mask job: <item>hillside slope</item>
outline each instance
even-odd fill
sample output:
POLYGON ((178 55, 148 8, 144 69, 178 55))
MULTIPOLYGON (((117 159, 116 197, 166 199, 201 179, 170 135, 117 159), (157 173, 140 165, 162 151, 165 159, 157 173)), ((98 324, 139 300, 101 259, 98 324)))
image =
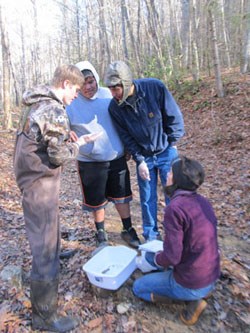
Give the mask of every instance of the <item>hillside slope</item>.
MULTIPOLYGON (((62 227, 62 248, 75 248, 79 251, 71 260, 61 262, 60 300, 60 311, 71 313, 81 318, 81 326, 75 332, 109 333, 142 332, 167 332, 180 333, 225 332, 230 333, 249 332, 250 319, 249 310, 249 296, 250 286, 249 282, 250 252, 249 225, 249 183, 250 137, 249 133, 250 117, 250 75, 241 76, 234 73, 224 74, 223 79, 227 95, 222 100, 216 97, 213 79, 204 79, 202 83, 194 89, 190 86, 181 92, 173 92, 184 114, 186 133, 178 148, 180 153, 198 159, 205 166, 206 180, 199 191, 209 198, 215 209, 219 224, 218 229, 221 257, 222 274, 215 291, 208 301, 209 305, 197 324, 193 327, 185 327, 177 317, 183 305, 148 304, 136 299, 131 293, 131 283, 141 274, 137 270, 121 289, 116 292, 107 292, 92 287, 82 269, 82 265, 90 258, 91 252, 95 247, 93 222, 91 216, 81 211, 81 194, 74 162, 68 165, 63 170, 60 200, 60 215, 62 227), (117 305, 125 305, 129 308, 123 313, 118 313, 117 305)), ((0 185, 0 273, 10 264, 22 269, 23 277, 22 290, 0 277, 0 332, 32 332, 30 326, 31 315, 29 297, 29 274, 31 259, 30 252, 26 237, 21 205, 21 196, 16 186, 12 168, 12 156, 14 141, 14 132, 8 133, 2 132, 0 139, 1 174, 0 185)), ((113 205, 108 205, 106 226, 111 244, 123 244, 120 235, 121 225, 113 205)), ((130 160, 131 179, 134 197, 131 207, 134 224, 141 233, 141 221, 138 192, 135 174, 135 164, 130 160)), ((164 206, 160 185, 159 221, 162 220, 164 206)))

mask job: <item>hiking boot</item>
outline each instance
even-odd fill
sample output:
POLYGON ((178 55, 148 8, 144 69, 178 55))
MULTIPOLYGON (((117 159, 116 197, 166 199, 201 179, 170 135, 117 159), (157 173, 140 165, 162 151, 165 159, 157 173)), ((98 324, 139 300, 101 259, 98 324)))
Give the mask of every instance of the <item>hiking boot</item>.
POLYGON ((68 332, 72 330, 79 325, 79 321, 77 319, 70 316, 62 316, 57 312, 58 308, 58 279, 50 281, 41 281, 31 280, 31 291, 32 317, 32 326, 33 330, 37 330, 57 332, 61 333, 68 332))
POLYGON ((181 320, 184 324, 189 325, 193 325, 198 321, 199 317, 206 307, 207 306, 207 302, 203 299, 199 299, 201 300, 191 301, 187 302, 187 305, 185 309, 181 312, 180 317, 181 320))
POLYGON ((141 243, 134 228, 132 227, 131 227, 127 230, 122 230, 121 234, 121 238, 130 246, 134 248, 138 248, 141 243))
POLYGON ((104 229, 101 229, 97 230, 97 231, 95 235, 96 239, 96 246, 99 247, 107 246, 108 244, 108 239, 107 234, 104 229))

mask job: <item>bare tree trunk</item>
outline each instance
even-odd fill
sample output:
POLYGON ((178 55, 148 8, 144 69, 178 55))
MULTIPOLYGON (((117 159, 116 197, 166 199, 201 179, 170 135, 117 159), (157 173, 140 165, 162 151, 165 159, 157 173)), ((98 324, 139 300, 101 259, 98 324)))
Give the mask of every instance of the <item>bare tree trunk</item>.
MULTIPOLYGON (((87 49, 87 60, 88 58, 91 62, 92 60, 91 44, 90 40, 91 42, 90 34, 91 36, 90 29, 90 22, 88 16, 88 14, 86 17, 86 46, 85 46, 87 49)), ((91 6, 90 2, 92 2, 89 0, 86 7, 87 14, 88 12, 89 11, 91 11, 91 6)))
POLYGON ((247 32, 246 43, 244 52, 243 57, 244 60, 243 65, 241 71, 242 75, 244 73, 250 72, 250 27, 247 32))
POLYGON ((224 97, 224 91, 221 76, 219 53, 217 42, 216 29, 215 24, 215 20, 213 11, 214 1, 212 0, 208 2, 208 11, 210 23, 211 31, 211 35, 213 50, 213 56, 215 73, 217 89, 217 93, 219 97, 224 97))
MULTIPOLYGON (((148 14, 149 36, 157 54, 157 60, 159 65, 162 72, 163 80, 167 82, 167 77, 165 69, 165 67, 163 59, 163 55, 161 47, 161 45, 158 33, 161 30, 158 23, 159 23, 159 16, 155 6, 155 0, 144 0, 146 5, 148 14)), ((172 72, 173 70, 173 64, 171 55, 169 52, 169 47, 167 43, 167 45, 170 65, 171 67, 172 72)))
POLYGON ((110 62, 111 60, 110 50, 109 45, 107 32, 105 20, 104 11, 105 7, 104 4, 104 0, 98 0, 99 10, 99 26, 100 50, 100 54, 99 69, 101 73, 104 73, 105 69, 105 64, 110 62))
POLYGON ((23 25, 22 24, 20 28, 21 38, 22 55, 21 60, 21 90, 23 93, 26 89, 26 70, 25 72, 26 64, 26 54, 25 50, 26 50, 25 44, 25 40, 24 33, 23 25))
POLYGON ((63 27, 61 31, 61 39, 63 42, 61 46, 62 51, 65 56, 66 59, 71 59, 71 43, 70 32, 68 27, 70 26, 69 12, 67 8, 67 1, 65 0, 63 0, 62 5, 61 3, 63 19, 62 26, 63 27))
POLYGON ((80 34, 80 10, 78 2, 78 0, 76 0, 76 26, 77 32, 76 30, 77 40, 77 55, 78 59, 81 59, 82 55, 81 49, 80 34))
POLYGON ((199 57, 198 51, 197 40, 198 36, 197 36, 199 25, 199 21, 197 17, 197 9, 196 0, 191 0, 191 5, 192 7, 190 11, 192 19, 190 23, 191 23, 191 34, 190 39, 191 37, 192 57, 193 61, 192 62, 192 75, 194 80, 197 81, 199 80, 200 76, 199 57))
POLYGON ((245 0, 244 4, 245 12, 244 18, 245 24, 245 29, 243 29, 243 47, 242 54, 241 69, 241 73, 245 73, 250 72, 250 1, 245 0))
POLYGON ((132 53, 134 54, 136 65, 136 71, 139 75, 142 73, 140 61, 139 55, 139 51, 137 43, 136 43, 133 31, 129 18, 127 8, 125 1, 126 0, 121 0, 122 6, 122 10, 124 17, 128 30, 130 39, 132 46, 132 53))
POLYGON ((180 28, 181 30, 180 21, 179 23, 180 19, 179 17, 180 13, 176 10, 175 5, 175 0, 169 0, 170 5, 171 7, 170 11, 171 13, 171 17, 173 14, 173 19, 175 27, 176 27, 176 31, 178 44, 180 48, 181 50, 182 48, 182 42, 180 28))
POLYGON ((215 66, 218 72, 220 67, 241 66, 241 73, 249 71, 250 43, 249 10, 250 0, 117 0, 54 0, 51 9, 55 13, 57 20, 53 21, 53 34, 39 32, 41 19, 44 12, 39 0, 32 0, 24 1, 22 8, 15 8, 21 15, 15 20, 11 15, 11 4, 9 0, 0 1, 3 10, 4 3, 8 4, 11 20, 6 21, 6 31, 11 31, 11 36, 15 36, 15 41, 10 37, 10 48, 16 51, 11 53, 10 65, 15 65, 9 67, 11 84, 11 104, 14 99, 14 93, 17 97, 28 86, 47 80, 55 66, 63 62, 72 63, 84 59, 88 59, 99 69, 101 78, 107 65, 111 60, 127 58, 136 76, 155 75, 165 81, 172 75, 172 79, 178 79, 188 70, 192 73, 194 80, 199 79, 201 70, 210 73, 210 63, 213 67, 216 52, 220 52, 220 64, 216 62, 215 66), (213 8, 214 25, 217 29, 216 44, 214 38, 209 40, 211 25, 207 8, 208 3, 217 5, 213 8), (30 16, 26 24, 26 15, 30 16), (16 26, 22 26, 23 31, 16 26), (13 79, 15 73, 17 80, 13 79))
POLYGON ((120 4, 121 8, 121 16, 122 20, 121 24, 122 30, 122 41, 124 53, 124 56, 127 61, 129 60, 128 48, 127 47, 126 30, 126 25, 125 21, 126 19, 126 15, 125 10, 126 12, 126 7, 125 0, 121 0, 120 4))
POLYGON ((228 39, 226 31, 225 17, 224 8, 225 0, 220 0, 220 6, 222 18, 222 30, 223 36, 225 47, 225 53, 227 64, 228 67, 231 68, 231 63, 230 54, 229 50, 228 39))
POLYGON ((181 0, 181 12, 182 16, 181 23, 182 24, 181 28, 182 44, 183 66, 185 68, 187 68, 189 61, 189 23, 190 19, 189 10, 189 0, 181 0))
POLYGON ((34 44, 32 52, 33 58, 33 63, 34 83, 36 84, 40 83, 41 78, 40 61, 40 52, 39 35, 38 24, 37 9, 37 5, 36 0, 31 0, 31 2, 33 6, 34 20, 33 19, 34 33, 34 44))
POLYGON ((141 9, 140 0, 138 3, 137 17, 136 32, 136 38, 138 51, 138 55, 140 53, 141 41, 140 35, 141 23, 141 9))
POLYGON ((5 21, 3 15, 1 5, 0 6, 0 25, 1 33, 2 55, 2 62, 3 84, 3 107, 4 113, 3 124, 3 128, 9 130, 12 126, 12 117, 10 107, 10 67, 11 69, 10 60, 10 55, 9 42, 7 34, 5 21))
MULTIPOLYGON (((168 0, 169 11, 170 29, 170 36, 169 41, 168 43, 168 38, 166 38, 165 43, 166 43, 167 51, 169 55, 169 59, 170 65, 172 69, 172 74, 177 85, 179 78, 178 79, 179 73, 179 66, 175 63, 177 63, 176 58, 177 60, 178 48, 176 51, 175 48, 176 43, 175 38, 177 33, 177 40, 179 36, 178 29, 176 22, 175 11, 174 5, 173 7, 172 5, 172 1, 168 0)), ((179 39, 178 41, 181 48, 181 40, 179 39)))
POLYGON ((15 95, 15 103, 17 107, 19 104, 19 95, 17 85, 16 73, 15 72, 12 64, 11 57, 9 58, 10 68, 10 69, 13 80, 13 87, 15 92, 14 97, 15 95))
POLYGON ((117 36, 119 35, 118 30, 120 31, 120 21, 116 22, 118 21, 114 20, 114 12, 112 11, 116 10, 117 13, 120 8, 120 3, 119 1, 119 5, 117 10, 116 4, 112 6, 111 2, 113 1, 111 0, 107 7, 107 19, 109 23, 110 27, 110 34, 112 37, 110 43, 110 47, 112 50, 112 59, 122 59, 121 56, 121 52, 123 55, 123 49, 121 43, 121 38, 118 39, 117 36), (119 23, 119 27, 117 26, 119 23))

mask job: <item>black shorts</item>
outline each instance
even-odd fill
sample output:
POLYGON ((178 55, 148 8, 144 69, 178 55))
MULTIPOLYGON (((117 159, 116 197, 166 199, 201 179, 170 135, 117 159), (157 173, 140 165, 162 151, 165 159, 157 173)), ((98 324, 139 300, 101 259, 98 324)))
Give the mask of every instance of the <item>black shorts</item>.
POLYGON ((132 200, 132 194, 130 182, 130 173, 124 156, 109 162, 86 162, 78 161, 78 169, 80 181, 82 189, 83 201, 83 209, 90 211, 94 211, 103 208, 107 205, 108 201, 112 201, 114 203, 125 203, 132 200))

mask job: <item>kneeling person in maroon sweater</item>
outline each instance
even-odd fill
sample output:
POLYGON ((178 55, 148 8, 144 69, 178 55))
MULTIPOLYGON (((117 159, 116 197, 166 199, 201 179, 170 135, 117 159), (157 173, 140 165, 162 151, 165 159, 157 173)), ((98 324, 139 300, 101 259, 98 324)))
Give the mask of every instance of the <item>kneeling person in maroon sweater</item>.
POLYGON ((220 275, 220 261, 217 238, 217 220, 212 207, 208 200, 196 192, 199 186, 203 183, 205 174, 203 169, 199 162, 183 156, 173 161, 171 170, 168 174, 165 190, 170 197, 170 203, 165 210, 164 221, 165 237, 163 245, 163 250, 155 254, 151 252, 144 253, 137 259, 138 267, 143 272, 158 271, 144 276, 136 280, 133 286, 133 291, 135 295, 147 301, 157 302, 158 301, 179 300, 186 301, 187 305, 180 315, 181 320, 188 325, 192 325, 196 323, 200 315, 207 305, 205 298, 213 291, 216 281, 220 275))

